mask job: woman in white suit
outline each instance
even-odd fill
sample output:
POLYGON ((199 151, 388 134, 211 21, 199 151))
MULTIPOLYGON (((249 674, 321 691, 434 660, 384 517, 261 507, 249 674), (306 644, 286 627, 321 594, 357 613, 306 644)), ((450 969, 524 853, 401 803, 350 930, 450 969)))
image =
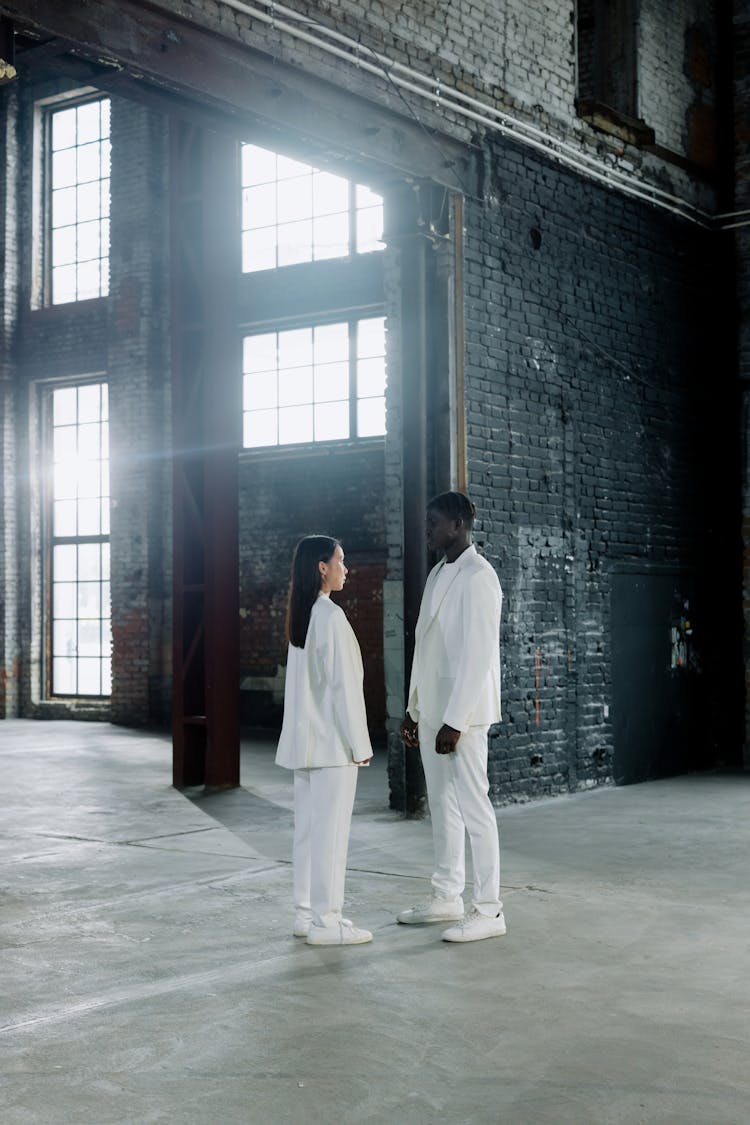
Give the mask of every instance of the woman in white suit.
POLYGON ((330 600, 330 593, 342 590, 347 574, 342 546, 333 538, 313 534, 302 539, 295 548, 287 617, 288 652, 283 723, 276 756, 276 764, 294 771, 294 804, 295 820, 293 854, 295 919, 293 932, 312 945, 359 945, 372 940, 372 934, 342 917, 347 852, 358 766, 368 764, 372 757, 363 692, 363 667, 357 639, 342 609, 330 600))

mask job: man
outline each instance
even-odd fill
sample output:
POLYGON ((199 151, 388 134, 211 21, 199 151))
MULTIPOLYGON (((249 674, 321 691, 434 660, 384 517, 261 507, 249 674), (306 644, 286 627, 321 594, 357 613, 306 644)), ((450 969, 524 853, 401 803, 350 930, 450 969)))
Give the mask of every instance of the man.
POLYGON ((499 581, 491 565, 477 553, 471 539, 476 510, 467 495, 449 491, 430 500, 426 518, 428 547, 445 556, 428 575, 417 624, 407 712, 399 732, 407 747, 420 747, 431 814, 435 862, 431 897, 396 916, 404 924, 452 921, 458 923, 443 931, 442 939, 453 942, 473 941, 504 935, 506 928, 499 893, 499 841, 495 813, 488 796, 487 737, 489 725, 500 719, 499 631, 502 597, 499 581), (472 906, 465 914, 462 896, 465 883, 465 832, 469 835, 474 875, 472 906))

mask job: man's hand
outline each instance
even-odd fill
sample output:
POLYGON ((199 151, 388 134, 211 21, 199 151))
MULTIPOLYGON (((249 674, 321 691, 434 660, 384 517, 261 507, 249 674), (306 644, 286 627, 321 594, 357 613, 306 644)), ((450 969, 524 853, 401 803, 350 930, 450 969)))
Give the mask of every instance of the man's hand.
POLYGON ((444 755, 454 752, 461 735, 461 732, 445 724, 440 729, 436 736, 435 747, 436 753, 444 755))
POLYGON ((399 732, 400 737, 408 748, 417 748, 419 745, 418 730, 418 724, 407 714, 400 725, 399 732))

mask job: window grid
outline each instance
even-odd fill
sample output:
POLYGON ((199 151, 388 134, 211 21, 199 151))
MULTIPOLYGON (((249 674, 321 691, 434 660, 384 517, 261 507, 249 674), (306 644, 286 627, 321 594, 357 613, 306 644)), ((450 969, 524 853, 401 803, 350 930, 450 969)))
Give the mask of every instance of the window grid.
POLYGON ((109 291, 110 132, 110 99, 95 98, 50 109, 47 113, 47 153, 48 215, 46 249, 49 301, 53 305, 106 296, 109 291))
POLYGON ((48 687, 50 696, 109 696, 111 692, 111 621, 110 602, 108 397, 105 383, 90 383, 53 389, 49 399, 49 432, 51 441, 49 514, 50 540, 49 652, 48 687))
POLYGON ((306 262, 345 257, 382 249, 383 199, 365 186, 254 145, 244 144, 242 150, 242 272, 253 272, 306 262))
POLYGON ((385 319, 381 316, 322 324, 245 336, 243 350, 243 443, 245 448, 270 447, 381 436, 385 433, 385 319))

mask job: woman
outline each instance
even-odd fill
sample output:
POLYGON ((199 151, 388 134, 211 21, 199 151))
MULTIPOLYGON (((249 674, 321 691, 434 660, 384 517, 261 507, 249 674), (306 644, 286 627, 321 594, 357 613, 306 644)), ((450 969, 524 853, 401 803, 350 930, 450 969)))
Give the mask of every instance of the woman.
POLYGON ((329 594, 343 588, 347 574, 342 546, 333 538, 312 534, 302 539, 295 549, 287 616, 288 656, 283 724, 276 759, 278 765, 294 770, 295 823, 293 853, 295 918, 294 935, 305 936, 310 945, 349 945, 370 942, 373 935, 342 917, 347 852, 358 765, 368 765, 372 757, 363 693, 363 667, 358 643, 342 609, 330 600, 329 594))

